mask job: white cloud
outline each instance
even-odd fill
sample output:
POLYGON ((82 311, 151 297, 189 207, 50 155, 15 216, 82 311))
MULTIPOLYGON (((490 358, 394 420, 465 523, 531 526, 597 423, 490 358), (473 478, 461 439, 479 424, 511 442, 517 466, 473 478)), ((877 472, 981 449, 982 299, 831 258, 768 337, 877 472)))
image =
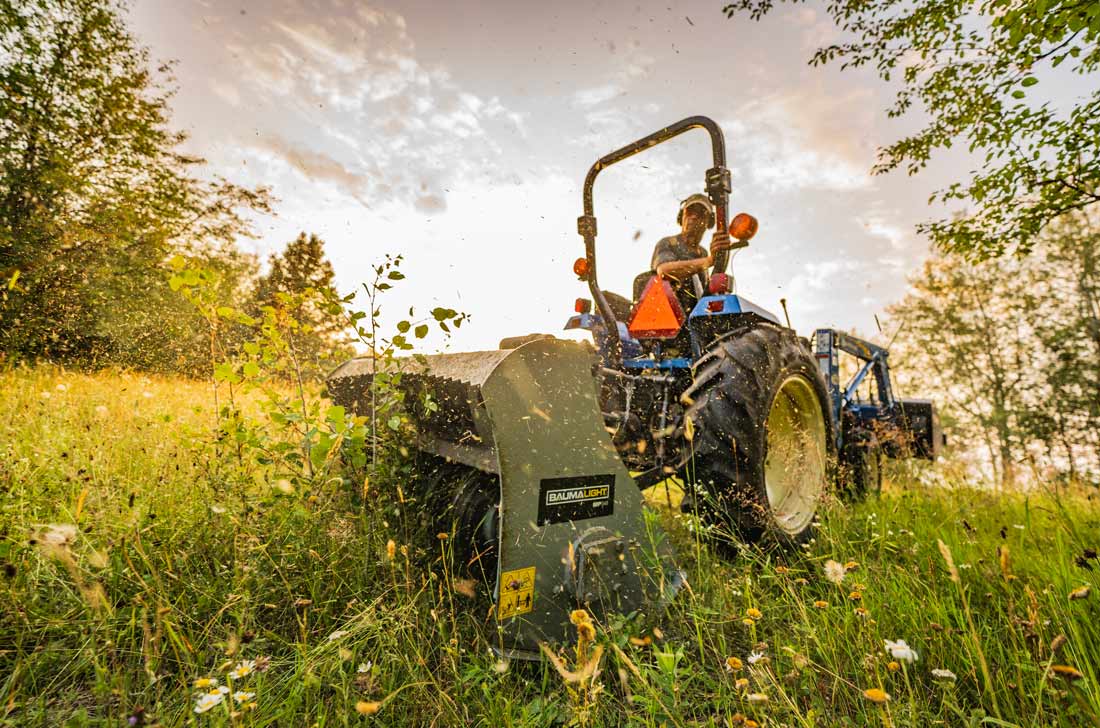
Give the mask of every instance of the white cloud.
POLYGON ((738 117, 720 122, 728 138, 740 140, 733 150, 735 159, 742 158, 752 180, 770 191, 815 190, 851 191, 871 188, 870 169, 873 163, 873 150, 864 145, 865 132, 872 126, 872 117, 866 92, 858 91, 837 98, 812 88, 804 88, 795 93, 775 94, 748 101, 738 117))
POLYGON ((573 97, 575 105, 585 108, 595 106, 610 100, 623 93, 622 88, 614 84, 604 84, 604 85, 580 90, 575 93, 573 97))
POLYGON ((503 178, 510 173, 497 162, 502 156, 497 138, 523 135, 524 115, 507 107, 497 95, 485 99, 456 83, 445 68, 422 65, 402 15, 365 6, 352 8, 338 0, 317 3, 292 0, 280 5, 277 15, 262 5, 242 11, 241 20, 232 15, 216 20, 210 32, 224 34, 223 48, 233 58, 235 83, 211 82, 213 92, 235 106, 269 112, 254 115, 252 128, 236 128, 217 143, 224 149, 235 148, 262 168, 289 173, 330 188, 328 193, 345 196, 373 208, 395 199, 422 213, 437 213, 447 208, 447 190, 470 178, 503 178))

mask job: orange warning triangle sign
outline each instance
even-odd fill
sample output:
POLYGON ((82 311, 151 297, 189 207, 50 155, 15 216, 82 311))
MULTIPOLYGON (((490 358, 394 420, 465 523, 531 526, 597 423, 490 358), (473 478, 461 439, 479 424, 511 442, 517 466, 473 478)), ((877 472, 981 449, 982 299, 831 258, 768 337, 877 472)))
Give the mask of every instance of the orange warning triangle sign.
POLYGON ((628 324, 628 330, 634 338, 657 338, 662 339, 675 337, 679 332, 686 317, 670 283, 655 275, 648 282, 639 301, 632 311, 628 324))

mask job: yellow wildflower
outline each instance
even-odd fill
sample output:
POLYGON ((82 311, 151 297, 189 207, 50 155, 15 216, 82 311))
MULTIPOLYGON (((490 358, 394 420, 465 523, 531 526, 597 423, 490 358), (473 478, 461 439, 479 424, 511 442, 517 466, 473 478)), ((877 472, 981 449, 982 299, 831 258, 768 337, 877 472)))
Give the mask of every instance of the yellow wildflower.
POLYGON ((828 602, 821 600, 816 600, 813 604, 814 607, 818 609, 824 609, 828 607, 828 602))
POLYGON ((1069 665, 1052 665, 1050 669, 1053 674, 1068 680, 1075 680, 1083 678, 1084 676, 1081 672, 1074 667, 1069 665))
POLYGON ((199 678, 194 681, 193 687, 197 689, 203 689, 214 688, 218 686, 218 680, 215 678, 199 678))
POLYGON ((733 672, 741 670, 743 666, 742 660, 734 656, 729 656, 725 662, 725 667, 727 671, 733 672))
POLYGON ((890 700, 891 696, 883 690, 878 688, 871 688, 863 691, 863 696, 877 704, 883 704, 890 700))
POLYGON ((365 715, 372 715, 377 713, 381 707, 381 703, 374 701, 358 701, 355 706, 355 710, 360 714, 365 715))
POLYGON ((572 610, 570 616, 570 620, 573 625, 578 625, 586 623, 591 623, 591 618, 587 611, 583 609, 572 610))
POLYGON ((856 616, 864 619, 869 616, 869 611, 862 607, 857 607, 853 610, 856 616))
POLYGON ((897 672, 902 667, 898 661, 890 661, 887 665, 888 670, 891 672, 897 672))
POLYGON ((650 645, 652 641, 651 637, 648 635, 642 638, 634 637, 630 637, 629 640, 632 645, 641 647, 650 645))
POLYGON ((844 564, 845 571, 850 572, 854 571, 859 569, 860 565, 858 562, 853 560, 854 561, 849 561, 844 564))
POLYGON ((755 608, 750 608, 746 610, 746 616, 755 620, 760 620, 763 616, 761 611, 755 608))
POLYGON ((392 561, 395 557, 396 553, 396 545, 393 539, 389 539, 386 545, 387 558, 392 561))
POLYGON ((583 622, 576 625, 579 640, 586 642, 594 641, 596 634, 595 629, 591 622, 583 622))
POLYGON ((777 574, 788 574, 790 571, 789 567, 781 566, 774 567, 777 574))
POLYGON ((751 618, 747 617, 742 620, 743 624, 748 627, 751 627, 755 625, 755 621, 751 618))
POLYGON ((738 678, 735 682, 735 687, 738 689, 746 689, 749 684, 749 680, 746 678, 738 678))
POLYGON ((858 591, 852 591, 849 595, 849 599, 853 601, 858 601, 862 600, 862 593, 858 591))
POLYGON ((808 580, 806 578, 800 577, 794 580, 797 585, 806 585, 808 584, 808 580))
POLYGON ((1078 600, 1087 598, 1091 592, 1090 586, 1085 585, 1072 590, 1069 594, 1069 600, 1078 600))

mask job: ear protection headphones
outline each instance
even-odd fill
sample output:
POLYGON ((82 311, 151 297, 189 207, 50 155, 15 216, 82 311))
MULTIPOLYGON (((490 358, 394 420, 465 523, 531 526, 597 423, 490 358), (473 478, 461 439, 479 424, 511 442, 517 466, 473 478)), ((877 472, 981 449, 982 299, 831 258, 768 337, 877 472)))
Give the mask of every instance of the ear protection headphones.
POLYGON ((681 203, 677 214, 676 221, 678 225, 682 225, 684 211, 689 207, 693 205, 701 205, 706 211, 706 227, 710 228, 714 226, 716 222, 714 208, 710 200, 706 195, 699 193, 695 193, 684 199, 681 203))

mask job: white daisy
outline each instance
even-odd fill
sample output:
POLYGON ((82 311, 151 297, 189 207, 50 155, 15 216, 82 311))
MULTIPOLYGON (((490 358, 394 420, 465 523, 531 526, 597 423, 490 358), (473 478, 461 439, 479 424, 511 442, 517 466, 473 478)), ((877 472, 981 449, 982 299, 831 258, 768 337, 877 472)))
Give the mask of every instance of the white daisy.
POLYGON ((201 714, 206 712, 222 703, 224 699, 224 694, 216 691, 205 693, 198 698, 193 712, 201 714))
POLYGON ((906 640, 896 640, 898 641, 884 640, 885 647, 892 657, 898 660, 912 663, 917 661, 919 657, 916 651, 907 645, 906 640))
POLYGON ((255 669, 255 661, 253 660, 240 661, 237 666, 228 675, 231 679, 236 680, 242 679, 252 673, 255 669))

